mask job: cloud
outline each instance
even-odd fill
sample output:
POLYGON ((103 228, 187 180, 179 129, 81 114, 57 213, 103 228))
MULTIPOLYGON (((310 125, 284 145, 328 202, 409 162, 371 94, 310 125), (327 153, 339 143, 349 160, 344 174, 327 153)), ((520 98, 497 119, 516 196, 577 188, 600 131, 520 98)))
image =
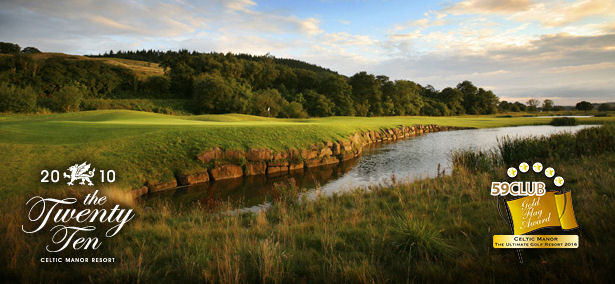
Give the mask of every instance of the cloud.
POLYGON ((606 69, 606 70, 611 69, 615 69, 615 62, 599 62, 601 63, 582 64, 576 65, 572 65, 553 67, 547 69, 547 72, 554 73, 570 73, 579 72, 594 71, 606 69))
POLYGON ((543 97, 556 98, 556 104, 571 104, 582 99, 590 99, 596 101, 615 101, 615 85, 611 82, 615 75, 615 47, 615 34, 596 36, 576 36, 568 34, 544 35, 536 40, 529 41, 525 47, 506 46, 479 54, 455 53, 444 54, 440 53, 430 53, 413 57, 401 56, 382 62, 369 70, 379 74, 386 74, 395 79, 409 78, 423 84, 433 84, 437 89, 455 85, 462 80, 469 80, 480 86, 492 86, 497 95, 510 100, 532 97, 543 97))
POLYGON ((241 0, 237 1, 229 1, 223 4, 231 10, 236 11, 247 12, 251 12, 251 8, 257 4, 253 1, 249 0, 241 0))
POLYGON ((557 27, 566 25, 593 16, 611 16, 615 15, 615 3, 611 0, 582 0, 570 1, 556 0, 546 1, 512 0, 503 1, 495 0, 467 0, 459 3, 447 9, 448 12, 458 15, 463 14, 498 14, 508 16, 509 19, 521 22, 528 22, 526 21, 538 22, 549 27, 557 27))
POLYGON ((441 26, 447 24, 445 18, 447 14, 442 12, 436 11, 430 11, 425 13, 425 17, 417 20, 410 21, 394 26, 393 32, 415 28, 415 29, 422 30, 428 28, 441 26))
MULTIPOLYGON (((323 33, 318 19, 313 17, 301 18, 295 16, 256 10, 257 3, 251 0, 209 1, 175 1, 169 2, 161 0, 148 1, 147 4, 141 2, 116 0, 106 1, 83 1, 71 0, 49 1, 34 0, 30 1, 8 0, 0 3, 0 22, 2 26, 0 33, 3 39, 18 42, 29 42, 44 35, 43 45, 37 44, 42 50, 73 52, 86 52, 86 48, 81 46, 64 49, 64 45, 52 44, 44 45, 54 40, 71 41, 86 38, 105 44, 95 50, 125 48, 127 41, 140 42, 144 44, 155 45, 160 42, 174 42, 173 46, 185 40, 207 32, 208 35, 222 38, 229 35, 244 35, 246 39, 258 36, 263 39, 272 34, 285 34, 291 36, 315 36, 323 33)), ((81 45, 91 45, 89 42, 81 45)), ((173 48, 169 46, 162 49, 173 48)))
POLYGON ((368 36, 364 35, 353 35, 346 32, 339 32, 335 33, 329 33, 325 34, 322 38, 323 39, 322 43, 328 45, 334 46, 335 45, 343 45, 345 46, 349 45, 362 46, 367 46, 374 45, 377 41, 368 36))
POLYGON ((490 50, 511 46, 523 46, 527 45, 529 41, 536 39, 536 36, 525 32, 528 28, 528 24, 521 24, 503 29, 500 23, 484 18, 476 18, 446 28, 432 31, 425 31, 419 28, 403 33, 400 32, 389 34, 384 45, 389 52, 394 55, 416 53, 414 54, 437 53, 445 54, 450 53, 479 54, 484 54, 490 50))
POLYGON ((134 27, 130 25, 120 23, 111 19, 99 15, 95 15, 90 17, 90 21, 93 23, 99 24, 107 28, 109 28, 120 31, 139 33, 140 31, 139 29, 134 27))
POLYGON ((337 22, 343 25, 350 25, 351 23, 351 21, 345 20, 339 19, 341 20, 337 20, 337 22))
POLYGON ((318 20, 314 18, 310 18, 303 20, 299 20, 300 27, 302 32, 308 35, 315 35, 323 33, 319 26, 319 20, 318 20))
POLYGON ((523 11, 529 9, 531 5, 531 0, 466 0, 468 1, 463 1, 453 6, 448 10, 454 13, 480 13, 503 12, 509 13, 512 12, 523 11))
POLYGON ((547 4, 541 3, 532 6, 532 9, 511 16, 516 20, 521 21, 537 21, 547 26, 563 26, 583 19, 591 16, 600 15, 615 15, 615 5, 613 1, 609 0, 580 0, 572 3, 562 2, 547 4))
POLYGON ((0 31, 2 35, 13 36, 29 36, 40 30, 45 30, 49 37, 61 38, 110 36, 125 35, 161 37, 177 36, 192 32, 196 29, 205 27, 207 20, 187 7, 183 7, 160 1, 152 1, 147 5, 143 5, 136 2, 127 2, 114 0, 110 1, 75 1, 68 0, 58 1, 13 1, 9 0, 1 3, 3 17, 7 18, 6 25, 0 31), (22 33, 16 34, 9 31, 19 29, 22 33))

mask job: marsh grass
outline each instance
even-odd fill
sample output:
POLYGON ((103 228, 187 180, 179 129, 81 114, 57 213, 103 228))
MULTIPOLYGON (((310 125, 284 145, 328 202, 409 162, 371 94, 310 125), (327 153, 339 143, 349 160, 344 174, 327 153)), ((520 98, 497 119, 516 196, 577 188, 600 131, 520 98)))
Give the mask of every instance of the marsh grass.
POLYGON ((451 153, 451 160, 454 165, 462 165, 466 168, 470 169, 474 171, 493 172, 495 168, 499 166, 501 159, 499 159, 498 153, 493 151, 483 151, 463 150, 459 150, 451 153))
POLYGON ((600 127, 594 127, 583 129, 574 134, 568 133, 559 133, 549 136, 545 136, 518 138, 504 137, 498 140, 498 147, 493 151, 480 151, 464 150, 455 152, 451 154, 451 158, 453 165, 467 168, 476 171, 489 171, 503 165, 515 165, 524 161, 538 161, 547 162, 557 160, 565 160, 583 156, 594 155, 615 151, 615 123, 608 123, 600 127))
POLYGON ((568 133, 561 133, 546 137, 531 137, 519 139, 506 138, 501 141, 498 146, 502 161, 508 165, 519 163, 525 160, 532 161, 543 160, 541 161, 571 159, 577 157, 587 155, 595 155, 615 150, 615 124, 609 123, 601 127, 594 127, 581 130, 574 134, 568 133))
POLYGON ((409 259, 431 261, 436 260, 440 257, 450 257, 455 251, 454 247, 447 243, 441 236, 441 232, 435 224, 431 224, 424 221, 413 218, 403 214, 394 215, 394 226, 391 232, 391 245, 397 249, 403 255, 407 255, 409 259))
POLYGON ((275 202, 282 202, 287 204, 291 206, 297 204, 299 200, 300 196, 301 190, 297 185, 297 183, 295 179, 291 177, 279 182, 274 183, 273 188, 271 193, 272 197, 275 202))

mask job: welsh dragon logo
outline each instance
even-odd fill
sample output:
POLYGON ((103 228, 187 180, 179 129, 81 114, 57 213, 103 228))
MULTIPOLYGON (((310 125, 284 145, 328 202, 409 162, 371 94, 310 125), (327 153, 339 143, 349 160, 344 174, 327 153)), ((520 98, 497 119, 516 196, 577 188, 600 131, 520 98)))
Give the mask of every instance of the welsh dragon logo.
POLYGON ((86 181, 90 187, 94 185, 90 180, 94 175, 95 169, 88 171, 91 165, 86 162, 81 163, 83 164, 75 164, 69 167, 67 171, 71 171, 69 176, 65 171, 64 178, 68 178, 71 180, 67 184, 71 187, 76 180, 81 180, 80 185, 85 185, 86 181))

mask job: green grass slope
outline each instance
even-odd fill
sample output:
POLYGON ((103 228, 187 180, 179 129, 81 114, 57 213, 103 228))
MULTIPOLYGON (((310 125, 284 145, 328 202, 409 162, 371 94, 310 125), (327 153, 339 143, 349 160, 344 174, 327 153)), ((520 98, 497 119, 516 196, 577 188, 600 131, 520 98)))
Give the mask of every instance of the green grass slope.
MULTIPOLYGON (((498 118, 493 116, 431 117, 338 117, 303 119, 278 119, 236 114, 188 116, 172 116, 145 112, 107 110, 45 115, 0 115, 0 159, 3 163, 0 173, 0 197, 6 194, 34 190, 40 185, 40 171, 44 169, 57 169, 62 171, 72 163, 86 161, 91 162, 99 169, 114 169, 119 176, 115 185, 127 190, 148 181, 165 181, 180 173, 193 171, 201 166, 195 156, 202 151, 215 147, 230 149, 267 148, 278 150, 303 147, 324 141, 344 138, 357 131, 417 124, 435 124, 468 127, 494 127, 535 124, 548 124, 551 118, 530 118, 526 117, 498 118)), ((597 123, 615 120, 615 117, 578 119, 582 123, 597 123)))

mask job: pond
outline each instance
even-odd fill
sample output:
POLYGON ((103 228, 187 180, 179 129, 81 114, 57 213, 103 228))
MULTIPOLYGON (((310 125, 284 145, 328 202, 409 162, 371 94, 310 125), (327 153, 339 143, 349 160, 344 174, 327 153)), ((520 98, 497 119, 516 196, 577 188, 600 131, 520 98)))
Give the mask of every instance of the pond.
POLYGON ((144 198, 145 202, 169 201, 187 208, 197 203, 206 204, 218 201, 229 201, 246 210, 255 210, 267 205, 267 200, 271 200, 271 194, 274 183, 287 180, 290 176, 295 179, 300 188, 305 190, 304 194, 312 195, 317 187, 319 194, 330 194, 346 191, 354 188, 381 184, 391 181, 394 174, 396 181, 412 180, 437 176, 438 170, 450 174, 452 164, 450 158, 450 152, 464 149, 487 150, 494 148, 501 137, 523 137, 548 135, 565 131, 572 132, 596 125, 586 125, 559 127, 544 125, 459 130, 430 133, 393 142, 373 144, 364 149, 362 157, 337 165, 312 168, 279 177, 258 176, 194 185, 149 195, 144 198))

